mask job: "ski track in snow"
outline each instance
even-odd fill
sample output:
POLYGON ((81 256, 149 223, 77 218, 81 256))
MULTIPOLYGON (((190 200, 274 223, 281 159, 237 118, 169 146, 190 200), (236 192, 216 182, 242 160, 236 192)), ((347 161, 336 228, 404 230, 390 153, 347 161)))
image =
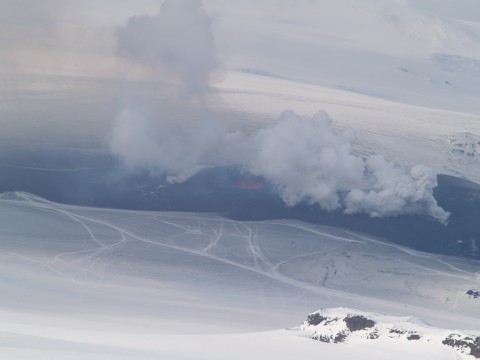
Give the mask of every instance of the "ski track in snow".
MULTIPOLYGON (((241 233, 248 244, 248 248, 253 258, 254 266, 250 266, 214 255, 204 250, 194 250, 145 238, 106 221, 91 217, 78 214, 59 208, 61 206, 33 195, 22 193, 20 196, 27 201, 23 205, 44 210, 56 210, 63 214, 80 220, 87 221, 111 228, 134 240, 144 243, 186 253, 192 255, 203 257, 257 274, 291 287, 317 294, 321 294, 330 297, 330 295, 344 295, 344 292, 325 288, 293 279, 278 273, 274 265, 267 260, 254 242, 253 237, 253 232, 248 225, 242 224, 247 233, 241 233)), ((95 249, 84 250, 83 252, 92 252, 96 254, 105 250, 107 248, 100 242, 96 243, 100 246, 95 249)), ((57 254, 57 259, 73 253, 57 254)), ((325 234, 329 237, 338 241, 342 238, 325 234)), ((313 231, 319 235, 324 233, 319 231, 313 231)), ((236 227, 238 222, 231 221, 236 227)), ((298 225, 294 225, 295 228, 302 228, 298 225)), ((225 220, 216 219, 221 222, 225 220)), ((306 228, 309 232, 311 229, 306 228)), ((344 240, 350 241, 348 238, 344 240)), ((119 243, 111 245, 114 246, 119 243)))
POLYGON ((96 248, 69 252, 58 254, 46 266, 58 272, 72 280, 75 280, 70 276, 66 275, 65 268, 60 270, 55 267, 56 262, 66 263, 67 267, 75 266, 85 272, 90 272, 103 278, 103 275, 94 271, 95 263, 99 261, 103 253, 104 253, 126 242, 127 240, 124 232, 119 231, 121 238, 119 241, 109 245, 107 245, 100 241, 94 233, 91 228, 83 219, 88 221, 89 219, 62 209, 59 205, 45 200, 29 194, 21 193, 17 193, 18 196, 26 201, 30 205, 35 208, 43 210, 48 210, 57 212, 73 220, 82 226, 89 235, 89 239, 99 246, 96 248), (89 266, 76 266, 77 263, 91 260, 95 257, 97 258, 96 262, 93 261, 89 266), (70 261, 63 260, 63 258, 81 254, 88 254, 84 256, 79 256, 76 260, 70 261))
MULTIPOLYGON (((356 237, 363 239, 372 243, 375 243, 383 246, 387 246, 392 247, 396 249, 414 257, 430 259, 445 265, 454 271, 472 276, 472 273, 461 269, 451 264, 444 260, 440 259, 437 257, 426 253, 422 253, 418 251, 390 243, 384 242, 370 238, 368 238, 358 234, 355 234, 346 230, 343 230, 344 232, 356 237)), ((434 269, 422 266, 426 270, 429 270, 445 276, 464 278, 464 276, 460 275, 456 275, 448 272, 434 269)), ((416 266, 422 267, 421 265, 416 264, 416 266)))
POLYGON ((73 168, 69 169, 53 168, 44 168, 18 165, 14 164, 0 163, 0 167, 5 167, 22 169, 49 172, 76 172, 81 171, 88 170, 91 168, 73 168))
MULTIPOLYGON (((199 227, 194 227, 160 219, 157 214, 155 218, 157 222, 179 229, 181 233, 170 236, 157 235, 154 239, 138 235, 133 231, 90 215, 86 216, 79 213, 83 209, 70 206, 59 205, 30 194, 17 193, 24 202, 1 199, 1 201, 34 208, 45 211, 54 211, 73 220, 83 227, 88 235, 89 243, 98 245, 93 248, 57 254, 48 264, 41 264, 67 277, 71 280, 76 280, 67 272, 70 267, 89 273, 95 274, 103 280, 103 275, 95 270, 102 258, 117 247, 121 246, 127 242, 137 241, 150 246, 160 247, 207 259, 254 273, 298 290, 315 294, 320 294, 329 298, 333 296, 347 296, 345 292, 328 288, 315 284, 295 279, 282 274, 279 270, 282 265, 302 258, 322 254, 318 252, 302 254, 295 254, 274 263, 264 254, 258 240, 257 225, 277 225, 307 232, 331 241, 358 244, 365 244, 372 243, 383 246, 392 247, 414 258, 434 259, 459 274, 458 275, 414 263, 413 266, 438 275, 462 278, 478 276, 456 267, 441 259, 396 245, 383 242, 344 230, 346 237, 331 234, 318 227, 314 229, 308 226, 292 222, 290 223, 271 221, 262 222, 255 224, 213 217, 182 215, 182 220, 186 218, 197 221, 199 227), (222 239, 225 234, 225 224, 233 225, 236 235, 241 237, 251 260, 251 264, 241 263, 226 257, 219 256, 214 250, 222 250, 222 239), (191 234, 206 235, 202 228, 211 232, 209 245, 202 248, 189 248, 177 245, 174 241, 175 237, 191 234), (120 238, 108 246, 104 240, 97 238, 90 224, 107 227, 119 233, 120 238), (207 224, 217 223, 218 227, 211 230, 207 224)), ((173 214, 165 214, 166 218, 175 218, 173 214)), ((411 262, 407 263, 412 266, 411 262)))

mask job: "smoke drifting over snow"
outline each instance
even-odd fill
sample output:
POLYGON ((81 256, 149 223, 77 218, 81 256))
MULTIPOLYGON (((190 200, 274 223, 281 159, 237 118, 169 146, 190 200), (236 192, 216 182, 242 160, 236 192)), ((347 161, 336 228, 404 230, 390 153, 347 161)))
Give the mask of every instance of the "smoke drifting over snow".
POLYGON ((209 109, 192 106, 192 101, 203 100, 208 93, 211 75, 217 66, 210 18, 203 10, 199 0, 167 0, 162 6, 160 15, 132 17, 125 26, 117 31, 119 55, 148 70, 160 70, 174 74, 184 101, 169 99, 179 111, 191 110, 202 115, 200 119, 185 117, 176 120, 146 115, 142 108, 127 107, 119 115, 110 143, 112 152, 121 158, 126 166, 131 170, 147 169, 156 174, 162 174, 171 182, 184 181, 204 167, 237 164, 275 185, 286 204, 293 205, 303 202, 318 204, 326 210, 341 209, 348 213, 364 212, 377 217, 405 214, 424 214, 445 223, 449 215, 438 206, 432 192, 437 178, 425 167, 417 166, 408 171, 394 167, 379 155, 364 159, 351 153, 356 136, 353 131, 336 132, 331 125, 332 121, 326 113, 320 112, 311 118, 299 116, 287 110, 276 125, 251 134, 232 132, 215 120, 209 109))
POLYGON ((403 213, 418 214, 428 214, 434 218, 444 222, 448 219, 448 213, 438 206, 433 194, 433 189, 437 184, 436 175, 428 168, 422 165, 415 166, 408 171, 402 168, 395 168, 393 164, 389 163, 380 155, 376 155, 368 158, 365 164, 367 169, 372 175, 370 180, 373 180, 372 189, 363 191, 356 189, 351 190, 346 198, 346 213, 365 212, 377 217, 392 216, 399 215, 403 213))
POLYGON ((397 167, 385 160, 381 154, 364 159, 351 153, 356 134, 351 130, 336 132, 331 125, 332 121, 325 112, 321 112, 311 118, 299 116, 287 110, 276 125, 249 135, 229 132, 214 122, 190 122, 178 123, 152 122, 141 120, 134 114, 126 112, 121 115, 111 143, 112 151, 121 157, 130 169, 148 169, 154 172, 165 174, 171 182, 184 181, 204 167, 231 164, 239 164, 252 173, 263 177, 278 188, 280 195, 287 204, 292 206, 304 202, 316 204, 327 210, 341 209, 347 213, 366 213, 376 217, 394 216, 404 214, 427 215, 441 222, 446 222, 449 214, 439 207, 433 195, 433 189, 437 184, 436 177, 426 166, 418 165, 409 170, 397 167), (345 193, 343 198, 338 193, 345 193))
POLYGON ((380 155, 374 155, 365 160, 351 153, 352 145, 355 140, 355 133, 351 130, 337 133, 331 126, 332 121, 325 112, 320 112, 312 118, 301 117, 288 110, 282 116, 281 121, 272 128, 262 130, 250 139, 252 152, 243 157, 251 160, 244 164, 251 172, 264 177, 276 185, 279 189, 282 197, 287 204, 294 205, 302 202, 317 203, 323 208, 329 210, 341 208, 347 213, 355 213, 364 212, 376 217, 393 216, 403 214, 425 214, 442 222, 446 222, 449 214, 439 207, 433 195, 433 189, 437 184, 436 176, 427 168, 421 165, 413 167, 410 171, 395 167, 380 155), (339 193, 344 191, 348 193, 343 202, 339 197, 339 193))
POLYGON ((211 28, 211 20, 209 16, 203 9, 200 0, 168 0, 163 3, 160 13, 154 16, 145 15, 130 18, 125 26, 117 30, 118 54, 136 64, 160 73, 163 78, 173 77, 173 81, 180 83, 182 95, 189 97, 199 97, 209 89, 211 76, 217 65, 214 40, 211 28))

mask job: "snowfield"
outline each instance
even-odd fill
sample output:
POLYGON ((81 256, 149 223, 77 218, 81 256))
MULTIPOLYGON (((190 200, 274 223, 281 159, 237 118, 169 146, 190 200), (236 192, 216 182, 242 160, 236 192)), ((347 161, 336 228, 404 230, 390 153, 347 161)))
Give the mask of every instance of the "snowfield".
POLYGON ((293 221, 239 222, 214 215, 110 210, 59 205, 27 193, 4 193, 0 200, 1 225, 0 270, 3 291, 1 299, 0 355, 4 359, 49 359, 56 356, 65 359, 126 359, 131 358, 214 359, 274 356, 288 358, 299 353, 308 359, 324 354, 337 358, 349 358, 353 346, 359 348, 366 358, 373 359, 439 354, 437 358, 453 358, 450 350, 441 346, 384 342, 334 346, 308 339, 298 326, 315 308, 345 306, 378 313, 419 317, 434 327, 478 330, 479 300, 465 293, 480 287, 478 262, 421 253, 346 230, 312 225, 293 221), (270 332, 282 328, 295 329, 270 332), (392 355, 392 346, 399 350, 392 355))

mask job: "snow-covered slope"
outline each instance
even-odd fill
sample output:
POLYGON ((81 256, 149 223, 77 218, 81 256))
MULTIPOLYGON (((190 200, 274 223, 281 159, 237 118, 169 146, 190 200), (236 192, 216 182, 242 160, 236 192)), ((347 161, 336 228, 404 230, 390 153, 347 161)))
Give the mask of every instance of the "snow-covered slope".
MULTIPOLYGON (((171 358, 224 358, 231 347, 248 344, 262 353, 291 354, 300 350, 308 359, 318 355, 316 351, 347 355, 350 350, 331 348, 316 342, 308 343, 296 337, 302 335, 296 331, 243 335, 212 335, 219 334, 253 332, 293 326, 314 308, 345 306, 369 311, 420 317, 434 326, 448 328, 477 329, 479 314, 478 299, 466 292, 479 290, 478 263, 474 261, 423 254, 345 230, 312 225, 291 221, 259 222, 238 222, 212 215, 108 210, 59 205, 26 193, 6 193, 1 196, 0 277, 2 282, 0 352, 7 359, 66 357, 74 359, 101 358, 123 359, 134 353, 147 359, 162 355, 171 358), (192 347, 181 346, 188 340, 192 347), (215 341, 223 346, 210 347, 215 341)), ((378 349, 365 351, 374 359, 385 353, 378 349)), ((407 349, 405 354, 416 354, 415 349, 407 349)), ((234 356, 241 358, 247 354, 241 352, 234 356)))
POLYGON ((477 100, 479 85, 478 62, 480 58, 480 41, 478 3, 466 0, 454 2, 404 1, 385 0, 379 1, 328 0, 308 1, 267 1, 260 4, 249 0, 232 6, 213 0, 205 1, 205 6, 210 9, 216 22, 215 32, 224 61, 230 69, 251 69, 300 82, 344 89, 386 99, 443 109, 479 112, 477 100))
POLYGON ((292 109, 301 114, 311 116, 319 110, 325 110, 333 120, 333 126, 339 129, 352 128, 357 134, 354 152, 364 156, 381 153, 389 160, 405 166, 412 166, 416 164, 424 164, 432 168, 435 172, 464 177, 476 182, 480 181, 480 159, 476 151, 480 129, 480 118, 476 115, 408 105, 330 88, 303 84, 286 80, 243 73, 231 73, 221 86, 222 97, 229 108, 257 113, 256 129, 272 123, 284 109, 292 109))

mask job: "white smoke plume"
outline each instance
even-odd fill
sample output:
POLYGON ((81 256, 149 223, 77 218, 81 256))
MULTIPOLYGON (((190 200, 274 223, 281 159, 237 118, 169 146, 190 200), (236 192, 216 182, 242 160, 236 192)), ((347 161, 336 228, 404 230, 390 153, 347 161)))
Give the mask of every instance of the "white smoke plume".
POLYGON ((113 153, 122 159, 125 166, 132 171, 141 170, 148 170, 153 174, 164 174, 169 182, 182 182, 206 167, 219 164, 215 161, 217 149, 221 148, 221 143, 225 130, 220 123, 209 117, 209 113, 204 111, 205 120, 193 119, 187 116, 198 109, 187 111, 185 117, 178 118, 174 121, 162 120, 127 107, 117 118, 116 125, 110 139, 110 148, 113 153))
POLYGON ((335 209, 339 207, 337 190, 353 186, 361 181, 364 169, 364 165, 361 159, 351 154, 351 144, 355 139, 355 135, 352 130, 336 134, 331 127, 331 120, 326 113, 320 112, 311 118, 301 117, 290 111, 286 111, 282 115, 281 121, 274 127, 262 130, 252 138, 252 148, 255 153, 250 156, 251 160, 248 166, 253 173, 263 176, 279 186, 283 198, 287 204, 294 205, 302 201, 313 203, 319 203, 324 209, 335 209))
POLYGON ((436 176, 425 166, 419 165, 407 170, 390 164, 380 155, 374 155, 365 160, 351 153, 355 135, 353 131, 337 132, 331 126, 332 121, 325 112, 320 112, 311 118, 301 117, 290 111, 283 114, 280 122, 271 128, 262 130, 251 138, 249 148, 253 151, 242 158, 249 159, 244 165, 255 174, 263 176, 279 188, 281 196, 288 205, 294 205, 302 202, 317 203, 323 208, 329 210, 343 208, 346 213, 367 213, 374 217, 394 216, 404 214, 425 214, 441 222, 446 222, 449 214, 439 207, 433 195, 433 189, 437 184, 436 176), (345 200, 341 201, 338 192, 347 192, 345 200))
POLYGON ((132 170, 147 169, 152 173, 165 175, 170 182, 184 181, 204 167, 211 165, 212 153, 217 149, 224 133, 223 126, 215 120, 206 106, 199 107, 194 104, 204 104, 211 93, 211 79, 217 68, 215 45, 211 27, 211 18, 204 10, 200 0, 165 0, 162 5, 159 13, 153 16, 147 15, 131 17, 123 27, 117 29, 116 34, 118 56, 150 74, 153 81, 173 82, 177 90, 174 94, 162 94, 160 100, 155 92, 145 88, 127 97, 126 105, 118 114, 115 127, 110 139, 110 147, 112 152, 121 158, 125 165, 132 170), (160 101, 160 109, 154 104, 160 101))
POLYGON ((209 90, 211 77, 217 66, 214 38, 211 29, 211 17, 203 10, 200 0, 167 0, 162 4, 160 13, 154 16, 144 15, 130 18, 125 26, 117 29, 117 44, 119 56, 155 72, 163 79, 173 80, 180 85, 180 94, 188 98, 199 97, 209 90))
POLYGON ((428 214, 432 217, 442 222, 446 222, 449 214, 439 207, 433 195, 433 189, 437 184, 436 176, 430 169, 422 165, 415 166, 408 171, 402 168, 395 168, 393 164, 389 163, 380 155, 376 155, 368 158, 366 162, 366 168, 372 175, 371 177, 374 181, 372 188, 367 190, 353 189, 346 198, 346 213, 366 212, 375 217, 393 216, 403 214, 428 214))

